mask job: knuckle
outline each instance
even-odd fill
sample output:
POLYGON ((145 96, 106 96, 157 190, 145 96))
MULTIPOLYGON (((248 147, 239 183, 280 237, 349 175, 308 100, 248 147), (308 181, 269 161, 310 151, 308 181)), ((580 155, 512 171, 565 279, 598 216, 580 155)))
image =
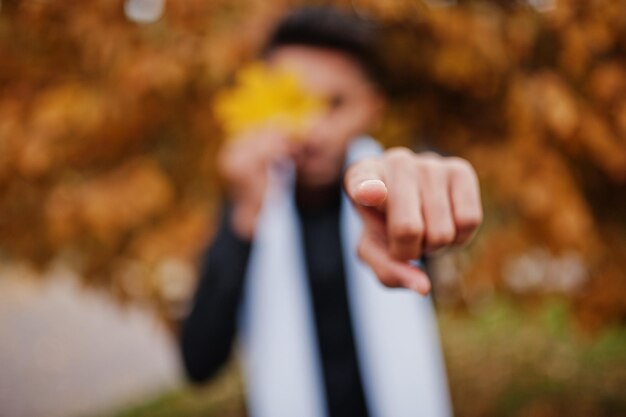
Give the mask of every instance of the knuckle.
POLYGON ((454 172, 461 175, 470 175, 475 176, 476 174, 474 169, 472 165, 466 160, 462 158, 456 157, 451 157, 447 159, 447 163, 450 169, 454 172))
POLYGON ((450 244, 454 242, 456 235, 455 230, 451 227, 445 226, 433 230, 428 232, 427 238, 428 244, 432 246, 445 246, 450 244))
POLYGON ((466 213, 458 215, 456 221, 457 228, 464 231, 476 229, 481 224, 483 220, 483 216, 481 212, 475 213, 466 213))
POLYGON ((401 222, 390 225, 390 237, 394 240, 405 242, 409 242, 418 240, 422 237, 423 229, 419 223, 415 222, 405 221, 406 222, 401 222))
POLYGON ((397 276, 393 272, 390 268, 379 268, 379 270, 375 271, 378 278, 381 283, 385 286, 390 288, 394 288, 398 287, 402 284, 397 276))
POLYGON ((404 165, 413 162, 414 154, 412 151, 407 148, 403 147, 396 147, 389 149, 386 153, 387 158, 393 165, 398 164, 404 165))
POLYGON ((421 158, 417 165, 417 169, 421 177, 426 178, 431 178, 433 177, 442 170, 443 166, 442 162, 438 159, 427 157, 429 158, 421 158))
POLYGON ((409 260, 417 258, 421 252, 422 246, 417 244, 412 245, 397 245, 393 246, 390 250, 390 254, 396 259, 401 260, 409 260))

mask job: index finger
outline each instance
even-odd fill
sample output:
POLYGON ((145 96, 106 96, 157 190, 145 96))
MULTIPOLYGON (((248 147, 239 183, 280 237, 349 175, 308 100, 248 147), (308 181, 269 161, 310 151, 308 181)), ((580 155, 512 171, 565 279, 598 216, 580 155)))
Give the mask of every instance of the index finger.
POLYGON ((385 201, 387 197, 387 188, 384 181, 383 171, 379 162, 374 159, 368 159, 356 163, 349 167, 344 178, 344 184, 348 195, 352 201, 356 204, 367 207, 380 207, 385 201))

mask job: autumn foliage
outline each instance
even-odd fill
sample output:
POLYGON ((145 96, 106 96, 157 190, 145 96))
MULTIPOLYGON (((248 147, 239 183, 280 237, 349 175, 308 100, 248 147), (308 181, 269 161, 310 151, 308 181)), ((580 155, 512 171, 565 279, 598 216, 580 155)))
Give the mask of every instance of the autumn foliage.
MULTIPOLYGON (((162 19, 150 24, 138 24, 125 18, 122 0, 72 1, 3 0, 0 12, 0 259, 46 265, 56 259, 73 266, 88 282, 102 285, 124 299, 149 301, 167 313, 186 298, 193 283, 193 265, 210 235, 221 197, 213 160, 223 136, 213 117, 213 97, 230 81, 234 71, 253 58, 274 20, 286 7, 304 2, 273 0, 202 0, 168 1, 162 19)), ((582 323, 590 326, 626 320, 626 3, 620 0, 558 0, 554 9, 539 12, 523 2, 491 1, 460 1, 458 5, 445 7, 415 0, 348 0, 334 2, 380 19, 384 34, 385 85, 391 98, 388 116, 376 135, 388 145, 427 146, 468 158, 477 167, 482 183, 487 219, 478 239, 467 251, 444 259, 436 267, 443 301, 468 306, 500 290, 528 299, 543 293, 568 294, 582 323)))

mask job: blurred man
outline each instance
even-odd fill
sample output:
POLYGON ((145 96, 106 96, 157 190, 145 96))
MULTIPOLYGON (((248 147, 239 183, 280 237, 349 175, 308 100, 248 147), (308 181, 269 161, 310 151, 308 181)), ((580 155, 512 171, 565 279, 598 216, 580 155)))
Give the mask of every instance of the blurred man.
POLYGON ((278 129, 265 128, 247 132, 224 146, 219 161, 221 172, 230 187, 230 199, 219 230, 207 254, 193 308, 182 329, 182 353, 189 377, 196 382, 207 380, 227 361, 236 333, 240 333, 249 407, 252 416, 381 416, 446 416, 451 414, 447 385, 429 293, 430 280, 414 261, 438 250, 468 242, 481 221, 482 214, 476 174, 467 161, 397 148, 384 151, 365 134, 379 118, 384 106, 372 44, 376 39, 372 24, 330 8, 303 8, 290 13, 279 24, 265 47, 264 60, 271 68, 286 68, 297 75, 304 88, 329 103, 325 111, 317 115, 296 142, 278 129))

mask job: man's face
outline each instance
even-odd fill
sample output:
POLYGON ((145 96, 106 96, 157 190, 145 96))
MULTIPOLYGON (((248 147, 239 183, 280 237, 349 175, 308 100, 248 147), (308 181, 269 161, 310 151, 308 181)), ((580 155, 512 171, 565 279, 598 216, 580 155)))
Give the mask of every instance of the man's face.
POLYGON ((317 187, 330 184, 338 180, 343 163, 347 146, 353 138, 368 131, 379 115, 383 104, 383 100, 358 64, 348 55, 329 49, 304 46, 282 46, 272 51, 268 59, 269 65, 287 69, 296 75, 307 91, 326 100, 328 107, 324 112, 315 117, 298 142, 293 144, 293 154, 297 169, 299 183, 306 186, 317 187))

